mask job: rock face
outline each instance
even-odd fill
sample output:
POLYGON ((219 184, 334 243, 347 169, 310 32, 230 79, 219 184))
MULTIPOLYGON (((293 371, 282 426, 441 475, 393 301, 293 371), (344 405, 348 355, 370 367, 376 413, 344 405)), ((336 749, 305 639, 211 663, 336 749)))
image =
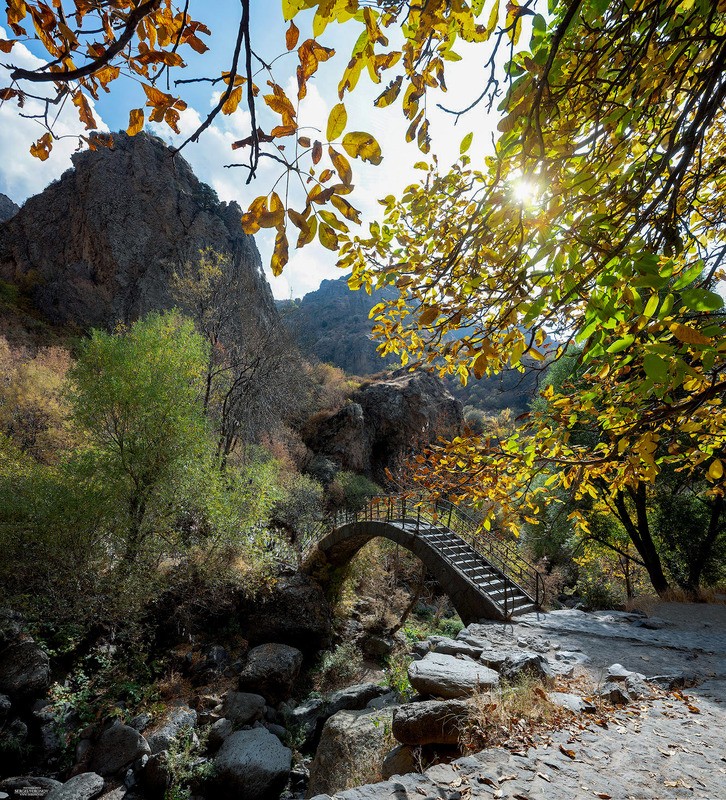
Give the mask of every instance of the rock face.
POLYGON ((236 280, 235 290, 253 299, 249 305, 270 320, 277 317, 272 296, 262 273, 260 258, 252 238, 243 233, 240 226, 241 209, 235 204, 220 203, 212 189, 198 180, 187 163, 157 138, 142 132, 134 138, 122 133, 113 134, 113 146, 74 154, 72 168, 40 194, 28 200, 20 211, 0 226, 0 279, 19 284, 51 322, 75 324, 83 329, 91 326, 112 327, 117 321, 128 323, 149 311, 171 308, 175 303, 170 290, 172 274, 184 263, 198 258, 200 249, 210 247, 229 257, 236 280))
POLYGON ((382 777, 381 766, 384 758, 394 744, 390 732, 392 709, 381 710, 341 711, 331 717, 326 723, 313 761, 310 767, 310 779, 306 797, 326 793, 330 795, 365 782, 374 782, 382 777))
POLYGON ((335 414, 312 425, 306 435, 306 444, 317 454, 332 460, 343 469, 362 472, 378 480, 383 480, 386 467, 393 468, 413 451, 433 442, 441 436, 452 437, 459 433, 462 425, 462 407, 438 378, 425 372, 409 372, 401 370, 384 379, 364 384, 350 396, 350 402, 335 414))
POLYGON ((377 352, 377 344, 370 339, 372 323, 368 315, 372 307, 383 300, 398 297, 398 291, 391 287, 373 291, 370 295, 363 291, 351 291, 348 287, 346 276, 336 280, 323 280, 317 290, 309 293, 293 305, 288 301, 279 302, 282 319, 304 353, 317 357, 322 362, 331 363, 352 374, 366 375, 378 372, 390 365, 391 359, 383 359, 377 352))
POLYGON ((247 605, 245 617, 242 621, 248 637, 253 644, 275 641, 293 646, 310 656, 328 644, 332 625, 332 611, 321 586, 301 574, 281 578, 272 590, 251 606, 247 605))
POLYGON ((15 216, 20 209, 10 198, 3 194, 0 194, 0 223, 4 222, 15 216))
POLYGON ((284 786, 290 771, 292 754, 277 738, 263 728, 235 732, 225 740, 214 762, 215 772, 215 797, 251 800, 268 800, 277 796, 284 786))
POLYGON ((263 697, 257 694, 242 692, 229 692, 226 697, 222 710, 223 716, 236 726, 250 725, 257 721, 262 720, 265 708, 265 701, 263 697))

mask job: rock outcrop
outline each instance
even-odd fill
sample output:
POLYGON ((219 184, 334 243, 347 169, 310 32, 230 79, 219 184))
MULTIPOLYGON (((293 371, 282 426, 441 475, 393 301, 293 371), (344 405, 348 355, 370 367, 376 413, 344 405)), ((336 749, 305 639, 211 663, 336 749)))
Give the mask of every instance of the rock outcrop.
POLYGON ((20 211, 0 225, 0 279, 18 284, 50 322, 75 325, 82 329, 93 326, 112 327, 119 321, 129 323, 151 310, 161 310, 177 305, 171 293, 172 275, 184 264, 199 258, 199 250, 210 247, 230 258, 230 269, 236 277, 233 290, 251 299, 246 305, 271 320, 277 317, 271 293, 263 275, 260 258, 252 238, 244 234, 240 225, 241 210, 236 203, 220 203, 214 191, 196 178, 187 162, 157 138, 142 132, 134 138, 122 133, 113 134, 113 146, 84 151, 73 155, 73 168, 35 197, 28 200, 20 211))
POLYGON ((314 453, 336 462, 342 469, 362 472, 377 480, 383 480, 386 468, 393 469, 405 458, 441 437, 452 437, 460 432, 462 421, 461 405, 435 376, 425 372, 410 372, 401 370, 384 379, 366 383, 350 396, 349 402, 340 411, 309 426, 306 436, 306 443, 314 453))
POLYGON ((7 221, 17 214, 20 209, 10 198, 3 194, 0 194, 0 223, 7 221))

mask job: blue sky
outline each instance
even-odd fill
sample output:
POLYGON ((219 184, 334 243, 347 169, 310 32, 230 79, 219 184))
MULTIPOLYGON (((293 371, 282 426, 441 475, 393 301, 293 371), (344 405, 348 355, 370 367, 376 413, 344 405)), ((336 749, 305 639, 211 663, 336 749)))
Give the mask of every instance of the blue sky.
MULTIPOLYGON (((356 163, 356 196, 353 203, 363 210, 364 220, 371 221, 380 211, 376 199, 398 191, 419 178, 412 165, 422 157, 418 149, 404 143, 405 122, 399 108, 373 109, 372 100, 382 90, 363 77, 355 93, 345 99, 349 117, 348 130, 369 130, 381 143, 385 159, 379 168, 356 163)), ((188 145, 183 153, 200 179, 212 185, 222 200, 237 200, 244 208, 256 195, 267 194, 280 172, 270 161, 264 161, 257 180, 245 187, 246 170, 225 168, 226 164, 244 160, 244 151, 232 152, 230 143, 249 134, 249 115, 242 105, 234 115, 219 118, 198 143, 188 145)), ((29 156, 28 146, 40 134, 36 123, 18 118, 15 107, 7 102, 0 107, 0 190, 19 204, 67 169, 76 143, 69 139, 57 143, 49 160, 42 163, 29 156)), ((182 53, 189 68, 175 71, 174 77, 215 76, 229 67, 241 9, 238 0, 191 1, 190 14, 211 28, 210 50, 202 56, 185 47, 182 53)), ((329 109, 338 101, 336 85, 359 31, 351 24, 343 27, 333 24, 320 37, 321 43, 336 48, 336 57, 322 66, 299 110, 299 122, 324 129, 329 109)), ((276 297, 299 296, 318 287, 320 279, 340 277, 335 254, 316 244, 291 253, 291 261, 280 279, 267 274, 276 297)), ((430 114, 433 148, 443 165, 456 159, 461 139, 470 130, 476 131, 471 155, 486 151, 496 122, 478 108, 453 128, 451 117, 434 109, 430 114)), ((252 5, 253 46, 260 56, 268 61, 285 52, 284 35, 286 27, 278 0, 256 0, 252 5)), ((464 60, 453 64, 447 78, 450 90, 439 99, 452 108, 463 108, 480 92, 483 78, 482 54, 476 47, 457 47, 464 60)), ((111 95, 102 96, 94 109, 105 130, 126 129, 129 109, 143 106, 146 99, 138 82, 121 79, 114 83, 111 95)), ((180 122, 183 137, 192 132, 208 112, 215 99, 208 83, 178 87, 190 107, 180 122)), ((274 65, 275 79, 295 97, 295 53, 281 57, 274 65)), ((81 132, 74 108, 64 110, 58 123, 60 132, 69 134, 81 132)), ((255 237, 264 261, 268 261, 273 237, 264 230, 255 237)), ((38 63, 27 49, 15 47, 12 60, 27 66, 38 63)), ((180 141, 169 128, 155 125, 155 131, 171 144, 180 141)), ((296 19, 302 38, 309 36, 310 14, 296 19)), ((268 128, 275 122, 262 110, 262 126, 268 128)), ((264 86, 265 76, 260 74, 259 81, 264 86)))

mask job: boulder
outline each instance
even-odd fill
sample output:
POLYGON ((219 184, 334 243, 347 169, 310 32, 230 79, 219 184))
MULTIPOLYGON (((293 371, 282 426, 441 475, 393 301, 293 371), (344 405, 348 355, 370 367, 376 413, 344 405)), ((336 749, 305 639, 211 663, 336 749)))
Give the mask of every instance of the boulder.
POLYGON ((295 736, 301 741, 301 746, 304 746, 315 738, 319 726, 326 717, 326 702, 321 698, 311 698, 291 710, 288 715, 289 725, 295 736))
POLYGON ((430 649, 434 652, 450 655, 465 655, 475 660, 481 657, 483 648, 465 641, 441 636, 434 636, 429 639, 431 645, 430 649))
POLYGON ((214 761, 214 782, 215 792, 213 796, 231 800, 268 800, 277 796, 284 787, 291 769, 292 752, 281 744, 279 739, 262 727, 249 730, 238 731, 230 735, 224 742, 214 761))
POLYGON ((13 641, 0 652, 0 692, 8 695, 12 698, 19 697, 23 698, 44 693, 50 685, 50 669, 48 655, 40 646, 31 639, 13 641))
POLYGON ((262 720, 265 712, 265 700, 261 695, 247 692, 237 692, 229 691, 225 697, 221 712, 224 718, 228 719, 234 726, 241 727, 262 720))
POLYGON ((382 780, 381 764, 394 743, 390 730, 393 709, 379 710, 341 711, 329 718, 324 726, 319 744, 310 768, 310 779, 307 792, 308 798, 323 793, 333 794, 358 785, 382 780))
POLYGON ((329 644, 332 627, 332 610, 320 585, 303 574, 280 578, 273 589, 251 604, 245 603, 246 612, 243 622, 248 638, 253 645, 269 642, 278 642, 296 647, 308 656, 312 656, 329 644))
POLYGON ((605 683, 598 692, 598 695, 614 705, 625 705, 631 702, 631 698, 627 691, 623 682, 615 682, 611 681, 605 683))
POLYGON ((7 716, 11 710, 12 704, 9 697, 0 693, 0 721, 4 720, 7 716))
POLYGON ((509 654, 509 652, 502 650, 484 650, 478 659, 484 664, 497 672, 500 671, 509 654))
POLYGON ((407 670, 411 685, 422 695, 437 696, 452 699, 469 696, 478 691, 489 689, 499 683, 499 676, 491 669, 466 657, 458 657, 436 653, 429 653, 422 660, 412 662, 407 670))
POLYGON ((417 746, 430 744, 457 745, 469 719, 470 709, 466 702, 459 700, 432 700, 402 705, 393 712, 392 731, 395 738, 402 744, 417 746))
POLYGON ((405 745, 399 745, 391 750, 385 757, 382 764, 381 771, 383 779, 387 780, 395 775, 403 775, 414 772, 420 771, 416 750, 412 747, 405 745))
POLYGON ((243 691, 259 693, 267 701, 273 705, 289 697, 302 665, 303 655, 298 649, 282 644, 264 644, 250 650, 247 662, 239 678, 239 688, 243 691))
POLYGON ((146 739, 136 730, 128 725, 120 724, 114 724, 103 732, 95 744, 92 753, 90 761, 90 770, 104 776, 114 775, 144 755, 149 755, 151 751, 146 739))
POLYGON ((167 758, 168 756, 168 751, 162 751, 149 757, 139 775, 139 781, 144 791, 144 795, 157 800, 163 800, 171 784, 171 776, 169 770, 167 758))
POLYGON ((46 795, 45 800, 91 800, 99 795, 102 791, 104 787, 104 781, 101 776, 93 772, 86 772, 75 776, 62 785, 53 789, 46 795))
POLYGON ((156 754, 168 749, 172 743, 183 729, 192 730, 197 723, 197 712, 190 708, 182 705, 168 709, 161 720, 152 727, 150 732, 146 731, 145 736, 152 754, 156 754))
POLYGON ((547 682, 554 678, 554 673, 545 657, 538 653, 523 651, 511 653, 507 656, 500 669, 500 676, 510 681, 516 681, 526 676, 547 682))
POLYGON ((223 743, 234 731, 234 726, 232 722, 225 718, 220 718, 213 723, 209 728, 207 744, 210 750, 215 751, 219 749, 223 743))
POLYGON ((388 690, 384 687, 373 683, 364 683, 350 686, 332 693, 326 697, 326 712, 327 716, 331 716, 341 710, 360 710, 366 707, 369 702, 386 694, 388 690))

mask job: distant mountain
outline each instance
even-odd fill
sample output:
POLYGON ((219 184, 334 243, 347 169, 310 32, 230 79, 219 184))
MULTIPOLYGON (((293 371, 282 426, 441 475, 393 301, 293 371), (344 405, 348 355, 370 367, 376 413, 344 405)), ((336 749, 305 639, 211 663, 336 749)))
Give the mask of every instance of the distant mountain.
MULTIPOLYGON (((277 301, 284 322, 304 354, 339 367, 348 373, 363 376, 400 366, 395 358, 382 359, 377 353, 376 344, 371 337, 372 322, 369 318, 369 311, 379 302, 397 297, 398 291, 393 288, 378 290, 369 295, 364 291, 349 291, 346 276, 336 280, 323 280, 318 290, 307 294, 299 301, 277 301)), ((486 413, 495 414, 508 407, 516 415, 525 412, 537 390, 537 383, 540 373, 533 369, 522 373, 515 370, 508 370, 497 376, 477 380, 472 378, 464 388, 457 379, 447 379, 445 383, 450 392, 465 406, 472 406, 486 413)))
POLYGON ((382 359, 377 352, 375 343, 371 337, 372 324, 369 315, 371 308, 379 302, 398 296, 397 290, 392 288, 374 290, 370 296, 364 291, 352 291, 348 288, 346 276, 336 280, 323 280, 318 290, 307 294, 299 301, 278 301, 277 305, 286 326, 304 354, 335 365, 350 374, 365 376, 395 366, 394 359, 382 359))

